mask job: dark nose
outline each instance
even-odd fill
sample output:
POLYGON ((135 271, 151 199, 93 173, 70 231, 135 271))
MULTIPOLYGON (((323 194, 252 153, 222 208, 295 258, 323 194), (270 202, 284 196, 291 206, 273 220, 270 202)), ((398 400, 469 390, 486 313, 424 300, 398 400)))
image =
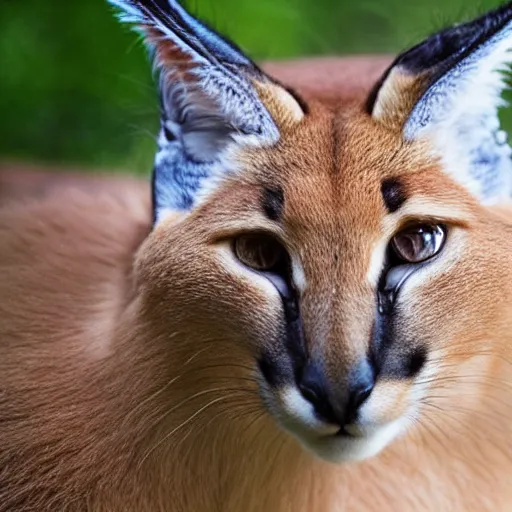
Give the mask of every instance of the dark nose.
POLYGON ((360 408, 370 395, 375 385, 375 374, 369 362, 365 361, 359 364, 349 376, 346 386, 341 386, 343 389, 337 391, 328 386, 324 374, 317 365, 310 362, 304 369, 298 383, 299 388, 304 398, 312 404, 318 417, 325 421, 342 426, 355 422, 360 408))

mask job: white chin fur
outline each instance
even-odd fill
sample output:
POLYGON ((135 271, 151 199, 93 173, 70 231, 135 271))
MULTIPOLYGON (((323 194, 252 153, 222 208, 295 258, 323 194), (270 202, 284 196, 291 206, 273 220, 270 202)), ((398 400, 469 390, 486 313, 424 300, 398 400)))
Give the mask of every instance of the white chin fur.
POLYGON ((377 455, 404 431, 404 424, 400 419, 389 424, 378 428, 373 434, 363 437, 328 436, 316 438, 306 438, 293 434, 309 452, 329 462, 337 463, 361 461, 377 455))
POLYGON ((340 429, 339 425, 325 423, 316 418, 311 404, 303 398, 296 388, 290 386, 282 390, 279 394, 279 407, 271 407, 274 416, 284 429, 299 441, 301 445, 316 456, 330 462, 338 463, 363 460, 375 456, 387 446, 406 429, 407 423, 405 417, 386 424, 377 426, 366 420, 366 426, 356 424, 355 429, 359 431, 362 435, 352 437, 335 435, 340 429))

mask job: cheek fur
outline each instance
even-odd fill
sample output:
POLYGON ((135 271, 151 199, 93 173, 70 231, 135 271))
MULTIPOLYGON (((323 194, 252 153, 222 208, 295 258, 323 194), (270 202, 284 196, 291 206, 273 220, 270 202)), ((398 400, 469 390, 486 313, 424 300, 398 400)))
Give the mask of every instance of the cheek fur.
POLYGON ((413 384, 409 382, 386 380, 380 380, 376 385, 369 398, 362 407, 360 411, 361 419, 363 423, 370 423, 380 425, 390 423, 400 418, 406 414, 411 405, 411 399, 413 395, 413 384))
MULTIPOLYGON (((223 245, 218 247, 216 253, 218 272, 225 274, 225 278, 230 280, 236 288, 230 300, 230 310, 234 318, 241 318, 244 322, 244 330, 242 334, 248 338, 258 353, 272 341, 275 341, 283 329, 284 320, 282 299, 278 291, 269 279, 249 269, 236 260, 229 246, 223 245)), ((218 301, 218 297, 212 297, 213 302, 218 301)))

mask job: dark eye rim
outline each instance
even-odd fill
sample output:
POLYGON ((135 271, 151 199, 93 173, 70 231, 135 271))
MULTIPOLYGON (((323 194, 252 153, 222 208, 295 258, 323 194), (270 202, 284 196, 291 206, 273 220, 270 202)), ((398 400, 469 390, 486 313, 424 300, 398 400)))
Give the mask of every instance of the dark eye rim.
POLYGON ((300 312, 298 294, 293 281, 292 274, 292 258, 286 244, 281 241, 281 239, 274 234, 266 231, 249 231, 247 232, 240 232, 230 237, 230 247, 233 255, 239 264, 250 271, 265 277, 274 285, 282 300, 284 310, 284 314, 287 324, 294 324, 300 321, 300 312), (235 246, 236 240, 244 236, 261 236, 269 238, 281 248, 281 256, 277 263, 274 267, 265 270, 257 269, 246 264, 237 257, 235 246))
POLYGON ((382 315, 388 315, 392 313, 395 303, 403 285, 411 276, 421 269, 432 264, 441 257, 443 250, 451 235, 451 231, 454 226, 438 220, 411 220, 400 227, 389 241, 386 251, 385 262, 378 280, 377 291, 377 298, 379 313, 382 315), (438 251, 431 256, 418 262, 411 262, 400 258, 396 253, 392 246, 391 242, 392 238, 402 231, 417 226, 426 226, 438 226, 443 229, 444 235, 442 243, 438 251), (404 276, 396 286, 388 287, 388 281, 389 273, 397 267, 408 268, 404 276))
POLYGON ((230 242, 231 251, 239 263, 256 272, 262 273, 271 272, 283 275, 288 275, 291 264, 291 258, 288 250, 286 246, 275 234, 264 231, 245 231, 232 236, 230 242), (240 259, 237 253, 237 242, 243 238, 252 238, 256 239, 260 238, 265 239, 279 247, 281 253, 275 265, 266 269, 260 269, 250 265, 240 259))
POLYGON ((403 225, 393 234, 388 243, 388 254, 393 262, 392 266, 403 264, 416 265, 421 265, 437 257, 444 249, 448 239, 450 230, 446 222, 417 220, 418 221, 410 221, 403 225), (402 257, 397 251, 393 242, 397 236, 409 230, 416 228, 423 228, 421 227, 435 228, 439 228, 443 234, 441 244, 437 251, 430 256, 417 261, 410 261, 402 257))

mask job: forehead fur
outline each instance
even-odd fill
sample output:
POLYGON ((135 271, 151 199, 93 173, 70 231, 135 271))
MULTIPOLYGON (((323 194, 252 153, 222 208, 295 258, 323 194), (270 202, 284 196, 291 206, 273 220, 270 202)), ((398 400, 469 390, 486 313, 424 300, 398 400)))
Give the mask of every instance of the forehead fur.
MULTIPOLYGON (((407 220, 441 220, 465 224, 473 217, 477 203, 465 189, 443 172, 441 163, 429 150, 427 141, 404 142, 400 135, 371 118, 358 103, 339 104, 335 107, 311 101, 309 113, 272 148, 245 147, 233 155, 236 169, 212 195, 205 198, 203 213, 213 214, 218 227, 246 225, 257 221, 263 229, 279 226, 280 232, 301 259, 331 260, 329 254, 338 247, 345 261, 352 256, 358 270, 352 275, 364 281, 374 247, 392 234, 407 220), (320 257, 319 251, 326 251, 326 258, 320 257)), ((333 269, 324 268, 321 273, 326 275, 333 269)))
POLYGON ((243 175, 265 186, 282 188, 285 197, 287 213, 304 219, 305 224, 321 216, 332 219, 340 215, 351 216, 350 207, 356 208, 354 215, 359 216, 361 205, 386 214, 388 211, 382 197, 383 182, 427 169, 437 169, 437 162, 427 152, 423 143, 404 143, 400 136, 371 119, 358 105, 347 105, 329 108, 319 103, 313 103, 310 107, 310 113, 274 147, 263 150, 250 148, 239 155, 239 164, 243 175))

